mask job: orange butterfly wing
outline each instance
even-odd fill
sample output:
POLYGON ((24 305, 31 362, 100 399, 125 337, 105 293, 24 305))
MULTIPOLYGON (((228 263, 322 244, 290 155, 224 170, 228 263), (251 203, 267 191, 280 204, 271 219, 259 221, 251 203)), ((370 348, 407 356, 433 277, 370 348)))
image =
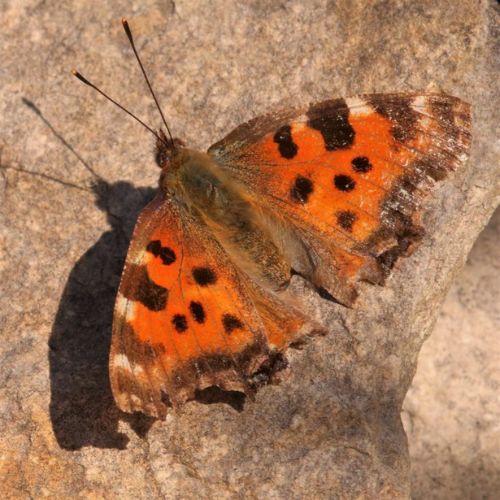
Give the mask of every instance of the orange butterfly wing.
POLYGON ((285 305, 242 277, 223 249, 200 220, 160 193, 142 212, 135 228, 115 306, 110 362, 110 377, 113 394, 120 409, 127 412, 140 411, 151 416, 164 417, 169 405, 178 405, 195 396, 197 390, 216 385, 224 389, 251 392, 254 386, 266 381, 272 372, 279 367, 279 358, 269 351, 267 338, 287 330, 290 337, 307 322, 302 316, 287 309, 285 305), (272 303, 274 310, 268 310, 272 303))
POLYGON ((331 100, 302 109, 289 110, 257 118, 239 127, 208 150, 219 164, 247 189, 256 206, 272 212, 289 223, 310 252, 313 265, 305 266, 298 259, 294 266, 299 273, 346 305, 351 305, 356 297, 356 282, 360 280, 382 283, 399 256, 408 254, 424 234, 418 220, 418 209, 424 196, 434 184, 460 165, 466 157, 470 146, 470 107, 455 97, 437 95, 375 94, 346 99, 331 100))
MULTIPOLYGON (((412 96, 395 94, 366 96, 329 101, 303 109, 288 110, 255 119, 237 129, 208 150, 219 166, 224 169, 275 236, 293 270, 312 282, 323 296, 351 305, 357 296, 356 285, 359 279, 381 284, 399 256, 408 254, 423 235, 418 219, 420 203, 431 187, 463 162, 470 145, 470 118, 468 105, 455 98, 444 96, 412 96)), ((110 363, 110 379, 115 399, 121 410, 163 417, 169 404, 176 406, 196 396, 196 391, 213 385, 249 393, 281 367, 279 353, 316 327, 298 309, 287 291, 269 291, 244 274, 202 220, 162 192, 144 209, 135 228, 115 307, 110 363)))

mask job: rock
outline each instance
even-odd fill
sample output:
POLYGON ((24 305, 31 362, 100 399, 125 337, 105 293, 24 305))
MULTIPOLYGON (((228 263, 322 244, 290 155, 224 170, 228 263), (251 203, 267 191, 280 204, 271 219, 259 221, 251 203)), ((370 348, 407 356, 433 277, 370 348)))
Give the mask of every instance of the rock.
POLYGON ((1 15, 2 87, 0 91, 1 197, 1 279, 0 417, 4 426, 0 442, 1 491, 5 497, 67 496, 145 498, 253 497, 300 498, 408 498, 410 486, 407 443, 399 415, 423 340, 429 335, 449 286, 498 201, 498 150, 495 145, 498 102, 495 50, 498 9, 492 2, 356 2, 178 1, 160 4, 147 0, 125 11, 108 1, 88 7, 88 3, 12 2, 1 15), (290 367, 279 386, 264 387, 253 402, 213 393, 206 403, 192 402, 160 423, 117 412, 109 388, 107 365, 112 305, 130 233, 139 210, 152 195, 158 174, 153 161, 151 136, 74 79, 68 71, 74 67, 156 127, 159 120, 118 21, 127 14, 144 61, 176 136, 197 148, 206 148, 238 124, 283 102, 305 102, 366 92, 437 90, 460 97, 474 105, 473 154, 467 167, 439 189, 426 205, 424 221, 428 234, 416 254, 402 262, 385 288, 364 285, 360 302, 350 311, 310 296, 319 317, 330 326, 331 333, 289 353, 290 367))
POLYGON ((500 357, 500 345, 497 339, 500 323, 500 283, 498 279, 500 252, 498 241, 500 234, 500 210, 497 209, 489 224, 476 242, 463 269, 449 292, 438 319, 433 333, 423 347, 419 356, 417 372, 403 406, 403 419, 408 436, 411 462, 412 499, 496 498, 500 489, 500 478, 497 472, 500 461, 500 435, 497 430, 500 419, 500 404, 497 396, 500 383, 498 364, 500 357))

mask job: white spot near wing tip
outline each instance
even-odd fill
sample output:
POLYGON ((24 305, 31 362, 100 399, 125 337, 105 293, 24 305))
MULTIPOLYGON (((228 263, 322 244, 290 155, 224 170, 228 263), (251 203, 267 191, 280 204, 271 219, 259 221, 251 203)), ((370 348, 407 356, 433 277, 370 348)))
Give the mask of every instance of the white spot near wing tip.
POLYGON ((135 305, 133 301, 129 300, 119 293, 117 296, 115 307, 115 310, 118 315, 124 318, 128 321, 133 321, 135 317, 135 305))
POLYGON ((127 370, 131 371, 131 367, 129 359, 125 354, 116 354, 113 359, 113 365, 117 367, 123 368, 127 370))
POLYGON ((421 96, 415 96, 412 102, 412 106, 415 110, 420 111, 421 111, 427 107, 427 103, 428 101, 426 96, 419 95, 421 96))
POLYGON ((365 100, 359 97, 352 97, 344 99, 346 102, 349 108, 350 115, 366 115, 374 113, 374 110, 372 106, 368 104, 365 100))
POLYGON ((294 133, 296 133, 305 128, 306 128, 306 126, 304 122, 307 121, 307 116, 303 115, 305 116, 298 117, 300 118, 296 121, 298 122, 293 123, 292 128, 293 126, 292 131, 294 133), (302 122, 299 120, 303 120, 303 122, 302 122))
POLYGON ((412 108, 420 115, 418 120, 421 127, 426 128, 431 127, 432 123, 430 119, 426 114, 428 105, 428 100, 427 96, 420 95, 413 98, 411 105, 412 108))
POLYGON ((112 364, 114 368, 115 367, 123 369, 130 372, 132 371, 132 368, 128 357, 124 354, 115 354, 112 360, 112 364))
POLYGON ((132 254, 128 256, 127 261, 127 263, 138 265, 146 265, 152 256, 149 252, 143 250, 136 252, 132 252, 132 254))
POLYGON ((126 371, 135 375, 140 375, 144 373, 144 369, 141 365, 135 364, 132 368, 129 358, 124 354, 114 354, 112 361, 112 365, 114 368, 118 368, 126 371))
POLYGON ((127 313, 127 304, 128 300, 121 294, 119 293, 117 296, 115 305, 115 309, 117 313, 121 316, 125 317, 127 313))

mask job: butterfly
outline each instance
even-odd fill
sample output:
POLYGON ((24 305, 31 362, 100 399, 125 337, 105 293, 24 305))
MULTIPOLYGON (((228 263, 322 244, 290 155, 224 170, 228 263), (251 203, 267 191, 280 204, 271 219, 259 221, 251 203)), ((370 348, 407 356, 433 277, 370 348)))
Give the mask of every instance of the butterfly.
POLYGON ((109 366, 112 391, 118 407, 124 412, 140 412, 153 417, 164 418, 170 406, 177 407, 196 396, 197 391, 213 386, 252 395, 260 385, 271 382, 275 373, 286 365, 284 354, 288 347, 307 336, 324 329, 303 312, 288 288, 294 274, 310 283, 322 297, 350 307, 355 303, 360 281, 383 285, 399 257, 411 254, 425 233, 419 219, 422 202, 431 189, 466 161, 470 144, 470 107, 460 99, 446 95, 393 93, 340 98, 260 116, 240 126, 205 152, 195 151, 159 132, 156 144, 156 161, 161 170, 157 195, 140 214, 131 241, 115 305, 109 366))

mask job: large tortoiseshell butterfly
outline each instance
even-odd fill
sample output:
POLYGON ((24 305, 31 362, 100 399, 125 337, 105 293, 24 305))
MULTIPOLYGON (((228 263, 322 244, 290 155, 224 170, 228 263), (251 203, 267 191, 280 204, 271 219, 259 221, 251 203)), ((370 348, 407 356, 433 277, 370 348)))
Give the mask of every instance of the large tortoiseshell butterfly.
MULTIPOLYGON (((158 194, 140 215, 131 242, 115 306, 110 359, 110 378, 115 401, 121 410, 163 418, 169 405, 177 406, 195 397, 196 391, 211 386, 250 393, 259 385, 270 381, 274 372, 283 366, 283 354, 289 345, 321 328, 305 316, 287 290, 292 274, 297 274, 312 284, 322 297, 350 306, 355 302, 359 280, 382 285, 399 256, 409 255, 424 234, 418 220, 420 203, 431 188, 466 160, 470 142, 470 107, 457 98, 444 95, 374 94, 327 101, 261 116, 239 126, 205 153, 192 150, 170 136, 151 130, 157 137, 156 161, 161 169, 158 194)), ((122 21, 137 56, 126 20, 122 21)), ((85 83, 94 86, 78 73, 74 72, 85 83)))

